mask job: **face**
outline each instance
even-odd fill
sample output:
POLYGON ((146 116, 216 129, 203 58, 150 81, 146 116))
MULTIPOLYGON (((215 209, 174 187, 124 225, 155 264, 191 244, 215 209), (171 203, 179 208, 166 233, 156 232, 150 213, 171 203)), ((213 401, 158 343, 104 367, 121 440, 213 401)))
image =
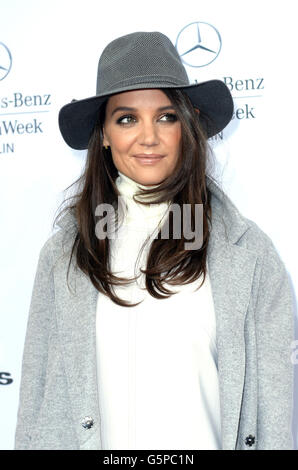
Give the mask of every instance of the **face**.
POLYGON ((103 127, 103 145, 110 145, 114 164, 119 171, 138 183, 148 186, 159 184, 172 173, 180 156, 181 140, 181 124, 169 99, 160 89, 139 89, 112 95, 107 102, 105 121, 103 127), (155 158, 150 160, 150 154, 158 155, 162 158, 155 158), (137 156, 143 155, 143 158, 137 156))

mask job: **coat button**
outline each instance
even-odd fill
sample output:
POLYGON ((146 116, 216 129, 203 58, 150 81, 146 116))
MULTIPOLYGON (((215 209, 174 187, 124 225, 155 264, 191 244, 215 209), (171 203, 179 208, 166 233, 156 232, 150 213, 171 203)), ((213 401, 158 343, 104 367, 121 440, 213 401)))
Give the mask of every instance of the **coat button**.
POLYGON ((84 417, 81 423, 81 424, 85 429, 89 429, 93 426, 94 422, 93 418, 88 416, 84 417))
POLYGON ((252 436, 250 433, 250 435, 246 437, 245 442, 246 445, 251 446, 255 443, 255 436, 252 436))

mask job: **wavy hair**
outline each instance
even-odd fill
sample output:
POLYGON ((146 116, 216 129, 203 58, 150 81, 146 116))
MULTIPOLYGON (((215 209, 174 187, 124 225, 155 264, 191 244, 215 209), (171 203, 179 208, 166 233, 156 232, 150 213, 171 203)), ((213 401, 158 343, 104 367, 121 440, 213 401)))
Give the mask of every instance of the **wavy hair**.
MULTIPOLYGON (((146 290, 155 298, 162 299, 174 294, 162 284, 167 283, 171 285, 188 284, 202 277, 202 281, 198 289, 203 285, 206 275, 207 250, 210 233, 208 221, 211 225, 211 195, 206 183, 206 175, 212 168, 212 153, 207 140, 207 126, 213 125, 202 113, 198 115, 190 99, 182 90, 166 88, 162 90, 170 100, 181 123, 182 136, 181 141, 181 155, 173 172, 157 187, 137 192, 134 197, 142 194, 154 195, 154 204, 169 201, 180 206, 181 211, 184 204, 189 204, 191 208, 191 226, 194 230, 195 204, 203 204, 203 241, 199 249, 187 250, 183 247, 186 241, 182 226, 180 239, 162 239, 160 230, 157 237, 153 240, 148 253, 146 268, 140 270, 145 276, 146 290)), ((98 121, 90 138, 85 166, 80 177, 66 189, 76 187, 75 194, 68 199, 72 200, 55 218, 53 226, 65 211, 72 211, 76 220, 76 231, 69 261, 67 276, 68 280, 71 259, 75 255, 77 265, 90 279, 97 290, 108 297, 116 304, 127 307, 132 307, 138 305, 126 301, 117 296, 113 287, 118 285, 127 286, 134 278, 117 277, 111 272, 110 257, 111 248, 109 238, 99 239, 95 232, 96 219, 95 211, 98 204, 111 204, 115 209, 120 194, 114 180, 120 175, 113 162, 111 151, 103 148, 103 126, 105 118, 107 99, 99 110, 98 121)), ((173 234, 173 217, 168 214, 169 234, 173 234)), ((138 203, 147 205, 153 202, 144 199, 138 203)), ((119 215, 116 208, 116 218, 119 215)))

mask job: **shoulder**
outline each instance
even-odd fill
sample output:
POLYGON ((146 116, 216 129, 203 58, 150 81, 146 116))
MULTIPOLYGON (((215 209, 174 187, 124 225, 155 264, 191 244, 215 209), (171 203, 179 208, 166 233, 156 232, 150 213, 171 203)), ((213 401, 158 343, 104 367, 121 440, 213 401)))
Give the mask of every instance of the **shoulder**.
POLYGON ((39 255, 39 263, 49 263, 52 265, 56 263, 60 258, 69 259, 69 258, 77 232, 77 227, 73 215, 67 212, 58 224, 58 229, 45 241, 41 247, 39 255))
POLYGON ((246 221, 249 226, 249 228, 245 234, 243 240, 239 240, 239 244, 245 247, 252 252, 257 254, 261 263, 264 282, 271 282, 272 286, 275 282, 280 283, 282 278, 289 283, 289 275, 287 271, 285 263, 281 256, 277 247, 269 235, 264 231, 253 221, 246 218, 246 221))
POLYGON ((237 245, 245 246, 249 249, 255 252, 265 252, 273 250, 276 251, 277 249, 274 244, 272 238, 262 229, 260 227, 256 222, 242 215, 241 216, 247 226, 247 229, 241 238, 237 241, 237 245))
POLYGON ((272 323, 280 316, 280 329, 284 326, 287 330, 287 334, 292 334, 292 326, 291 319, 293 315, 293 293, 290 276, 288 272, 284 261, 281 256, 277 247, 270 236, 254 221, 246 217, 236 209, 238 214, 236 219, 241 219, 242 225, 245 229, 242 234, 233 245, 234 248, 248 251, 251 255, 255 256, 256 262, 253 276, 252 287, 252 294, 257 304, 259 311, 270 311, 269 316, 272 323))
POLYGON ((208 187, 211 193, 212 219, 212 223, 217 237, 225 239, 229 244, 243 247, 258 255, 263 256, 268 254, 281 261, 277 252, 277 249, 268 233, 267 233, 254 221, 244 216, 232 200, 222 189, 215 180, 208 178, 207 181, 208 187))

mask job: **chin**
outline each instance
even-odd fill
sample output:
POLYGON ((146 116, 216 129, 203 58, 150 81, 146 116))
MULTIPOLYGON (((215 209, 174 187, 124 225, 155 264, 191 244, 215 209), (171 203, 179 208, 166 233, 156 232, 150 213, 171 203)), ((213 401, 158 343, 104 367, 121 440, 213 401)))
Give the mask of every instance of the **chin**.
POLYGON ((146 180, 148 181, 144 180, 138 182, 141 184, 147 186, 152 186, 159 185, 163 180, 161 179, 159 180, 146 180))
POLYGON ((157 185, 159 184, 165 180, 165 176, 155 177, 142 177, 140 176, 135 179, 140 183, 140 184, 149 186, 153 185, 157 185))

